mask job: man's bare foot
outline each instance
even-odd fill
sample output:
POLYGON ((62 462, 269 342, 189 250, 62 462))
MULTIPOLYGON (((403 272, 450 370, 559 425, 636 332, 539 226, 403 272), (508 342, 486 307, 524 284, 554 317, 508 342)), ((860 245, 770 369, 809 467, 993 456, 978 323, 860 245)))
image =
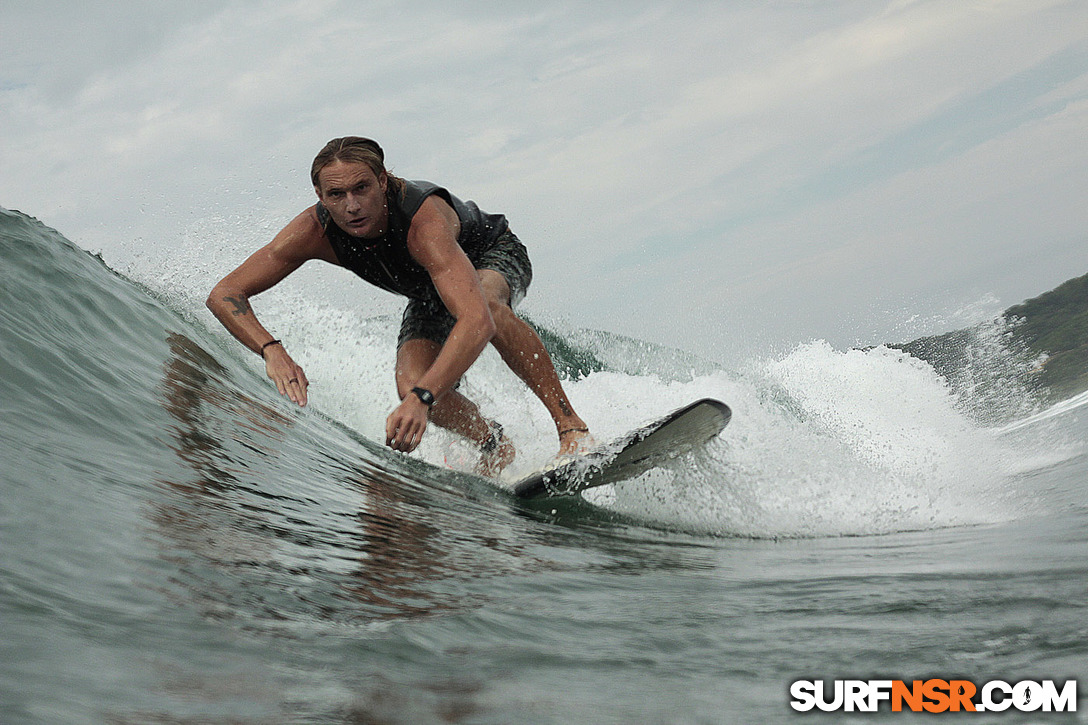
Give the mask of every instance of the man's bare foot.
POLYGON ((503 434, 501 425, 491 423, 491 437, 481 445, 481 456, 474 469, 478 475, 494 478, 516 458, 516 450, 509 438, 503 434))
POLYGON ((563 456, 573 455, 583 453, 596 445, 595 439, 590 435, 588 427, 582 426, 572 427, 559 432, 560 447, 558 455, 563 456))

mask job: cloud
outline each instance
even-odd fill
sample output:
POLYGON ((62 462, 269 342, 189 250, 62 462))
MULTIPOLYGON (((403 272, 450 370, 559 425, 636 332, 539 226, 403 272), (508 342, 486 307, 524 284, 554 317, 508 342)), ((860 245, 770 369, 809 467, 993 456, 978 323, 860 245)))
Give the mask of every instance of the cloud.
POLYGON ((844 309, 885 290, 1002 285, 1001 294, 1064 273, 1070 255, 1042 262, 1018 288, 988 260, 1019 258, 1041 237, 1066 245, 1083 221, 1074 189, 1083 188, 1082 106, 1088 85, 1088 6, 1072 1, 794 3, 497 3, 461 8, 444 3, 371 3, 268 1, 157 6, 134 2, 81 6, 73 16, 48 3, 0 6, 0 121, 7 137, 0 147, 0 203, 36 214, 85 246, 121 253, 134 238, 165 248, 184 239, 199 219, 236 218, 229 244, 248 248, 311 201, 306 169, 315 150, 333 136, 359 132, 381 140, 395 173, 438 181, 490 211, 504 211, 530 246, 538 273, 530 302, 550 311, 577 310, 578 319, 681 342, 675 318, 745 316, 795 336, 819 330, 844 309))

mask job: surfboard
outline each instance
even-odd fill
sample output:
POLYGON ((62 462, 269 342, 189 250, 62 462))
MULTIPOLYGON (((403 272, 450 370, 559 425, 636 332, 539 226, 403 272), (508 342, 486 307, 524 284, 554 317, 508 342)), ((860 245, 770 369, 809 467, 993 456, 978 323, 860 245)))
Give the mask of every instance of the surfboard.
POLYGON ((538 471, 519 480, 512 489, 518 498, 531 499, 575 495, 587 489, 630 479, 674 457, 687 452, 717 436, 729 422, 732 412, 724 402, 708 398, 696 401, 653 422, 638 428, 609 443, 563 461, 557 466, 538 471))

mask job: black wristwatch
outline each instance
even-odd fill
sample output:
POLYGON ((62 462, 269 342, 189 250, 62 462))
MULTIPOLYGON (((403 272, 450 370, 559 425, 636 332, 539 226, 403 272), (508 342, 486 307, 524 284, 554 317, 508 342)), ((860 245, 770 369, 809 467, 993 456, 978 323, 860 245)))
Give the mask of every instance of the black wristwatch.
POLYGON ((426 389, 418 387, 414 387, 411 391, 413 393, 426 405, 431 408, 435 402, 435 397, 432 392, 426 389))

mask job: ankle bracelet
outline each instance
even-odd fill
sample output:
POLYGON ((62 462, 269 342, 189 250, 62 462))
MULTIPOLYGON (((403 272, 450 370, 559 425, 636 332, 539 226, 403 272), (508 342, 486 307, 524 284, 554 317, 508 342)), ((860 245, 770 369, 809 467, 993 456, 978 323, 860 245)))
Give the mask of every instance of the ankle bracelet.
POLYGON ((502 425, 494 421, 488 421, 488 425, 491 430, 490 436, 481 446, 481 451, 485 454, 489 454, 495 451, 498 447, 503 436, 503 429, 502 425))

